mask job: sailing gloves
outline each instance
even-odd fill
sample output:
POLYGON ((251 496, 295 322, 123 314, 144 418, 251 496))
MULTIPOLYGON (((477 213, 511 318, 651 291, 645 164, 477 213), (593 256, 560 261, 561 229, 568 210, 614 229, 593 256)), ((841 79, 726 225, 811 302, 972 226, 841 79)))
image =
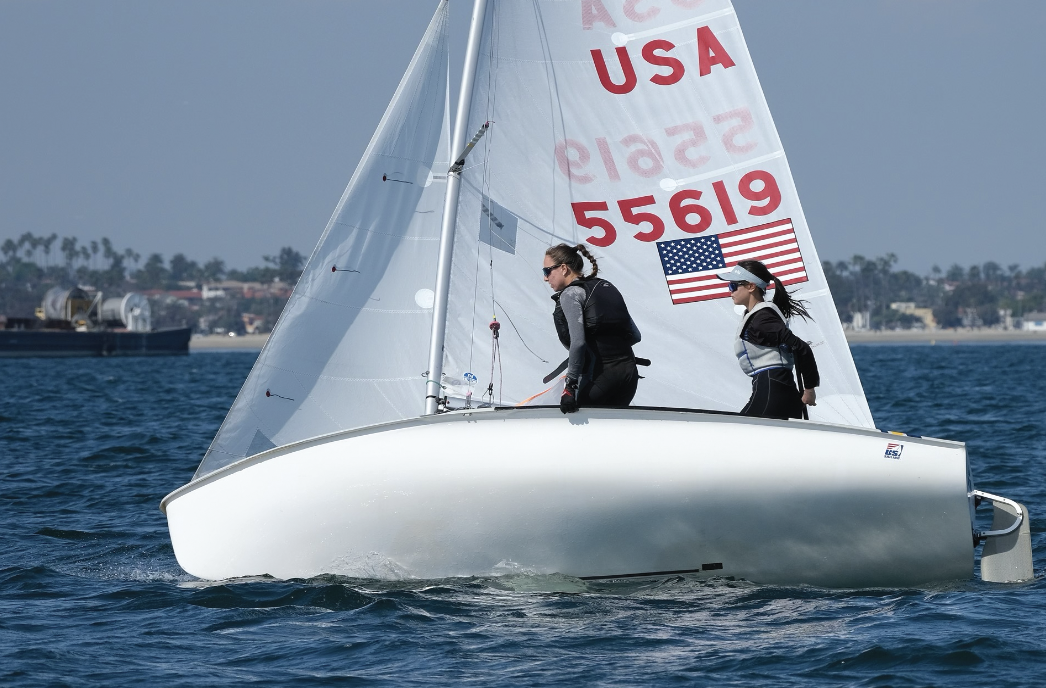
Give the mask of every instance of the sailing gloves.
POLYGON ((564 388, 560 402, 560 411, 565 414, 576 412, 578 408, 577 400, 578 384, 576 380, 569 379, 566 379, 564 388))

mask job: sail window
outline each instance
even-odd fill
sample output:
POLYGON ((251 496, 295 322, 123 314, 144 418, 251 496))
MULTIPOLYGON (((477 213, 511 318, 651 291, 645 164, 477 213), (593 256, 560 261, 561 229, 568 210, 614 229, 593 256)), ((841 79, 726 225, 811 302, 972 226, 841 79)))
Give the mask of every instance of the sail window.
POLYGON ((517 226, 518 222, 517 217, 487 196, 483 196, 481 204, 481 216, 479 241, 492 247, 511 254, 515 255, 517 226))

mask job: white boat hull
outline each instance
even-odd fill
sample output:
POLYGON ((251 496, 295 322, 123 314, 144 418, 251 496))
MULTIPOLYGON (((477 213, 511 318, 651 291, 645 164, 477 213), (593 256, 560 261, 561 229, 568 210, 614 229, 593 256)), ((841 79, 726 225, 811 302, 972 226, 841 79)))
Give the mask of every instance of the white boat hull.
POLYGON ((266 574, 284 579, 329 573, 356 576, 439 578, 521 570, 594 578, 677 573, 729 576, 765 583, 850 587, 902 586, 973 577, 974 550, 965 448, 962 444, 805 422, 757 420, 728 415, 645 409, 587 409, 566 417, 556 409, 515 409, 430 416, 316 439, 250 457, 180 488, 163 501, 178 562, 187 572, 207 580, 266 574), (886 457, 890 442, 904 444, 899 458, 886 457))

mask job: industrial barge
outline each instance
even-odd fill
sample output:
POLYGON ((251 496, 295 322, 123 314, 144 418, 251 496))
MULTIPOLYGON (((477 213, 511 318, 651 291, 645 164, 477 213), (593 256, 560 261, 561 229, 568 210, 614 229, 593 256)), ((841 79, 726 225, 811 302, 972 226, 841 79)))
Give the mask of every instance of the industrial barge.
POLYGON ((104 299, 101 291, 93 295, 80 288, 55 287, 48 291, 33 318, 0 316, 0 357, 54 357, 181 355, 188 354, 191 328, 153 330, 151 324, 151 313, 148 299, 143 295, 135 293, 104 299))

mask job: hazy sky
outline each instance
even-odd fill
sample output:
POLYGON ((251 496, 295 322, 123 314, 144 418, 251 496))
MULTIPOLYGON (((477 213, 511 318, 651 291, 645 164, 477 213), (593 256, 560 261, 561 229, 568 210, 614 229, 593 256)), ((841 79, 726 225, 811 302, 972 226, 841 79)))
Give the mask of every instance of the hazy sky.
MULTIPOLYGON (((86 240, 109 236, 118 247, 205 260, 217 254, 234 267, 253 265, 286 244, 310 253, 349 178, 436 6, 436 0, 0 0, 0 241, 23 233, 71 235, 86 240)), ((925 273, 933 264, 984 262, 1042 264, 1046 259, 1043 216, 1046 140, 1046 0, 735 0, 736 9, 788 156, 815 241, 824 260, 897 253, 902 266, 925 273)), ((451 0, 456 84, 472 0, 451 0)))

